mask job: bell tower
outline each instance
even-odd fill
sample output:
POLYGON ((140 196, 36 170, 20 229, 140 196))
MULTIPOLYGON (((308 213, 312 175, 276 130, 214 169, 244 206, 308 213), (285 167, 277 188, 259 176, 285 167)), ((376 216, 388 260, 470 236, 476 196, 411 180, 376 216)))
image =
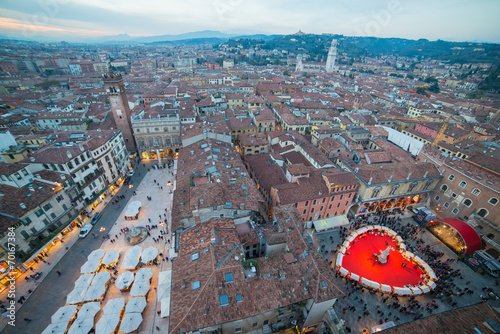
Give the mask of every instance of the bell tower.
POLYGON ((110 104, 116 125, 117 125, 118 129, 122 130, 122 134, 124 138, 127 150, 131 153, 136 153, 137 151, 135 140, 132 133, 131 120, 131 114, 121 74, 115 74, 110 72, 107 74, 103 74, 102 79, 109 98, 110 104))
POLYGON ((330 47, 327 59, 326 66, 326 72, 329 73, 334 72, 335 63, 337 54, 337 40, 335 39, 333 39, 330 47))

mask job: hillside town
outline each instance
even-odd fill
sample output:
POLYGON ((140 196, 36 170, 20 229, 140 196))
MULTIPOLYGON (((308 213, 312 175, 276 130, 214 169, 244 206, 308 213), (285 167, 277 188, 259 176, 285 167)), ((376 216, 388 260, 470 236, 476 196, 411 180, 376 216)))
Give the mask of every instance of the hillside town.
MULTIPOLYGON (((500 204, 500 94, 487 85, 493 74, 498 81, 498 63, 452 61, 423 56, 399 56, 389 53, 370 56, 353 56, 347 48, 347 37, 329 36, 320 56, 295 45, 308 35, 300 32, 283 38, 294 47, 269 49, 265 41, 232 40, 216 44, 150 44, 119 46, 3 41, 0 50, 0 296, 3 333, 14 333, 8 326, 11 300, 15 301, 17 332, 77 333, 76 328, 86 324, 81 333, 356 333, 440 333, 437 322, 462 332, 496 333, 500 327, 500 204), (392 281, 390 273, 364 272, 360 258, 383 268, 384 262, 401 271, 401 282, 392 281), (133 294, 140 272, 146 268, 152 272, 145 293, 133 294), (131 269, 125 267, 138 245, 157 254, 148 262, 145 249, 131 269), (89 298, 95 280, 109 273, 101 293, 89 298), (145 302, 142 312, 130 312, 128 294, 145 302), (95 250, 102 251, 95 269, 83 269, 95 250), (132 271, 136 278, 131 289, 118 287, 132 271), (116 313, 107 313, 115 299, 128 300, 116 313), (97 310, 89 319, 79 315, 93 302, 97 310), (50 316, 64 307, 69 316, 58 322, 50 316), (78 287, 80 275, 93 275, 85 289, 78 287), (118 258, 106 265, 104 259, 116 249, 118 258), (8 296, 15 281, 16 297, 8 296)), ((479 44, 469 44, 467 51, 485 60, 489 52, 479 44)), ((464 52, 462 46, 450 52, 464 52)))

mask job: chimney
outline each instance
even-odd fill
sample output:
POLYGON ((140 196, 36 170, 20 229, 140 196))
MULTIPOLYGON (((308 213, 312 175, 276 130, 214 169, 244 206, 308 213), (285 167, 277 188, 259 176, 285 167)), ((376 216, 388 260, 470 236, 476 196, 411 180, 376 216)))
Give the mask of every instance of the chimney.
POLYGON ((27 208, 25 204, 23 203, 21 203, 19 204, 21 208, 26 209, 27 208))
POLYGON ((408 177, 407 175, 407 180, 410 180, 412 173, 413 172, 409 172, 408 177))
POLYGON ((368 182, 369 185, 371 185, 373 177, 372 176, 368 182))
POLYGON ((70 160, 72 157, 72 155, 70 151, 66 151, 66 154, 70 160))

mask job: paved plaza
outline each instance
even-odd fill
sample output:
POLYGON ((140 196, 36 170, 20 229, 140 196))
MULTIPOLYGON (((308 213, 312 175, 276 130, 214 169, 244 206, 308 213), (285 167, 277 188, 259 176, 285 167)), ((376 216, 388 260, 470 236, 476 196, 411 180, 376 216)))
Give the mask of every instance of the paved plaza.
MULTIPOLYGON (((41 333, 50 323, 50 317, 61 307, 65 305, 67 294, 73 290, 75 281, 80 275, 80 268, 85 262, 92 251, 100 248, 105 250, 116 249, 120 251, 120 258, 116 267, 118 274, 111 273, 115 278, 124 271, 120 266, 126 251, 131 247, 124 239, 124 235, 121 231, 124 227, 158 225, 158 229, 151 229, 149 237, 138 245, 144 249, 151 246, 156 247, 163 256, 169 257, 170 243, 170 233, 163 235, 163 240, 159 238, 161 229, 170 231, 170 212, 172 196, 170 190, 175 186, 172 173, 174 169, 153 169, 153 163, 149 163, 144 167, 142 163, 136 170, 131 187, 124 185, 115 193, 113 198, 108 198, 96 208, 95 212, 100 212, 104 215, 85 239, 78 238, 79 229, 76 229, 64 238, 68 251, 63 244, 56 245, 49 253, 47 260, 50 264, 41 263, 34 267, 34 272, 41 272, 43 277, 36 282, 26 282, 22 276, 16 286, 16 297, 25 296, 26 302, 17 305, 16 327, 8 326, 6 317, 1 319, 2 333, 41 333), (141 201, 142 207, 138 220, 125 220, 123 213, 131 201, 141 201), (108 233, 115 242, 103 239, 108 233), (115 199, 119 196, 126 196, 116 204, 115 199), (169 224, 159 225, 166 218, 169 224), (56 270, 62 272, 61 276, 57 275, 56 270), (29 323, 23 319, 32 319, 29 323), (166 208, 169 212, 165 218, 166 208), (151 196, 151 202, 146 198, 151 196), (98 234, 95 239, 92 234, 98 234), (168 186, 170 180, 172 185, 168 186)), ((160 318, 158 313, 161 309, 156 290, 159 272, 171 269, 171 261, 160 259, 159 265, 148 265, 153 271, 153 278, 151 282, 151 289, 147 298, 148 303, 143 313, 143 322, 139 328, 139 333, 153 333, 158 328, 163 332, 168 332, 168 318, 160 318)), ((101 305, 105 305, 108 300, 114 298, 124 298, 127 302, 129 292, 120 292, 111 281, 101 305)), ((95 321, 96 324, 102 314, 97 314, 95 321)), ((5 301, 6 295, 2 294, 0 298, 5 301)))
MULTIPOLYGON (((434 250, 445 254, 438 259, 442 261, 453 260, 451 266, 453 270, 459 269, 462 277, 454 278, 455 288, 474 290, 472 294, 464 294, 460 296, 454 294, 453 301, 457 303, 454 307, 448 302, 435 297, 433 293, 413 297, 421 305, 410 313, 400 312, 402 306, 409 305, 410 297, 398 297, 397 300, 401 307, 393 309, 393 303, 397 301, 386 294, 379 292, 371 292, 366 289, 356 291, 351 280, 339 277, 338 282, 345 292, 345 296, 339 298, 334 307, 339 319, 345 323, 346 332, 355 333, 371 333, 370 328, 385 322, 393 321, 397 325, 413 321, 419 312, 423 317, 474 304, 481 302, 480 294, 484 294, 482 287, 492 287, 499 291, 499 287, 495 285, 495 279, 491 276, 477 274, 462 262, 457 260, 457 255, 444 245, 434 236, 427 231, 418 235, 424 240, 424 245, 429 245, 434 250), (430 307, 430 312, 426 310, 427 305, 435 303, 436 307, 430 307)), ((344 241, 338 228, 327 232, 316 234, 322 253, 331 264, 333 271, 335 264, 336 249, 344 241)), ((401 221, 402 225, 410 224, 417 225, 408 213, 401 221)), ((414 241, 405 240, 405 243, 414 249, 418 248, 414 241)), ((428 259, 420 250, 414 252, 423 259, 428 259)), ((492 306, 500 307, 496 301, 492 306)))

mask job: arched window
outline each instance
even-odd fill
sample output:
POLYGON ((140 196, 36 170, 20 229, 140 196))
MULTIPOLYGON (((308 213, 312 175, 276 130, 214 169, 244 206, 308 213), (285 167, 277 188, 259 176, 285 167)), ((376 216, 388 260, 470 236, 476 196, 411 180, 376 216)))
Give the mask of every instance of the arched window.
POLYGON ((477 213, 477 215, 483 218, 485 218, 489 214, 488 210, 487 210, 483 208, 481 208, 477 213))
POLYGON ((445 184, 444 183, 441 187, 441 189, 444 193, 445 192, 448 190, 448 186, 445 184))
POLYGON ((423 190, 428 190, 431 185, 433 182, 433 180, 428 180, 425 184, 423 188, 423 190))
POLYGON ((410 192, 414 191, 414 190, 416 187, 418 183, 419 182, 414 181, 416 182, 413 182, 410 184, 408 188, 408 192, 410 192))
POLYGON ((465 188, 467 186, 467 182, 463 181, 462 180, 459 184, 460 187, 465 188))
POLYGON ((373 188, 375 189, 373 190, 371 198, 379 197, 378 196, 379 194, 382 189, 381 187, 375 187, 377 188, 373 188))
POLYGON ((473 188, 472 194, 476 196, 478 196, 480 193, 481 192, 480 189, 476 188, 474 190, 473 188))
POLYGON ((400 187, 397 183, 397 185, 394 185, 391 189, 389 193, 389 195, 394 195, 399 188, 400 187))
POLYGON ((493 197, 487 202, 490 204, 494 206, 498 203, 498 199, 494 197, 493 197))
POLYGON ((453 181, 455 177, 453 174, 450 174, 448 178, 450 181, 453 181))
POLYGON ((469 199, 468 198, 464 200, 463 203, 465 206, 469 207, 471 206, 473 202, 469 199))

